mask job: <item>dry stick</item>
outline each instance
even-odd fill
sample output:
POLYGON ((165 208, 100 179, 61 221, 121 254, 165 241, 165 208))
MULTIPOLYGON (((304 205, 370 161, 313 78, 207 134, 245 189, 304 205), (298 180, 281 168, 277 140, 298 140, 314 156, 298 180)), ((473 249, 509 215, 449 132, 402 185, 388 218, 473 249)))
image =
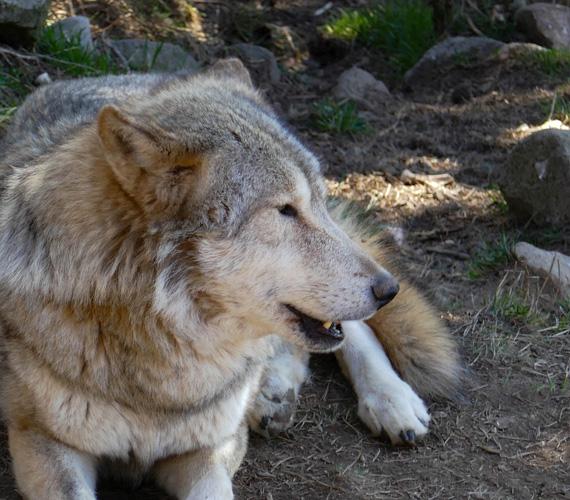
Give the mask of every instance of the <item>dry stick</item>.
POLYGON ((558 96, 556 92, 554 92, 554 94, 550 109, 550 110, 547 121, 551 121, 552 118, 554 113, 555 107, 557 100, 558 96))
POLYGON ((50 56, 42 54, 37 54, 31 55, 27 54, 3 47, 0 47, 0 53, 5 54, 11 55, 18 58, 25 60, 45 60, 86 69, 93 70, 93 68, 87 65, 72 62, 60 59, 50 56))
POLYGON ((468 24, 472 31, 479 36, 485 36, 477 27, 471 18, 468 14, 465 14, 465 17, 468 24))
POLYGON ((131 72, 131 69, 127 60, 121 52, 114 46, 109 41, 105 33, 101 36, 101 39, 104 45, 110 49, 117 57, 120 61, 122 66, 126 69, 127 72, 131 72))

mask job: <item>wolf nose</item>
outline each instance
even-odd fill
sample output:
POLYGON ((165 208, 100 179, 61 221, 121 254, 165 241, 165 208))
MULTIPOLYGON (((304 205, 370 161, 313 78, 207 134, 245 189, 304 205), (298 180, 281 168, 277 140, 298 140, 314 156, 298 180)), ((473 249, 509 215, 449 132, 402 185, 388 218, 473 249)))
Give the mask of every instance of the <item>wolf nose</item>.
POLYGON ((399 291, 399 285, 397 281, 391 276, 387 276, 383 275, 376 280, 372 287, 372 291, 374 296, 378 301, 378 309, 379 309, 387 304, 396 296, 399 291))

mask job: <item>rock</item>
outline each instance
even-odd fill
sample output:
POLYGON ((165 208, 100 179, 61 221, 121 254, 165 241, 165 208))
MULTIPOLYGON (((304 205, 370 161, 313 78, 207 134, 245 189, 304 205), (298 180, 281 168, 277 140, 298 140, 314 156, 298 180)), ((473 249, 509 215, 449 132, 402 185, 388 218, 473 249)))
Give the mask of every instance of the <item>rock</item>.
POLYGON ((445 73, 451 68, 460 64, 466 64, 473 65, 481 63, 485 61, 498 53, 505 44, 499 41, 485 37, 450 37, 429 49, 416 64, 404 76, 405 83, 409 86, 413 88, 421 85, 423 81, 436 79, 441 75, 445 73))
POLYGON ((50 3, 50 0, 0 0, 0 42, 6 43, 17 46, 28 46, 34 43, 47 15, 50 3))
POLYGON ((352 67, 341 74, 333 91, 334 96, 340 99, 350 99, 374 111, 391 97, 389 90, 382 81, 376 79, 373 75, 366 71, 357 67, 352 67))
POLYGON ((81 47, 87 51, 91 52, 94 48, 90 22, 88 18, 84 16, 72 16, 59 21, 53 24, 52 27, 56 36, 63 36, 67 41, 74 40, 78 40, 81 47))
POLYGON ((529 41, 551 48, 559 49, 570 48, 570 7, 556 4, 542 3, 535 3, 519 9, 516 13, 515 20, 517 28, 525 34, 529 41))
POLYGON ((275 57, 273 53, 267 49, 256 45, 243 43, 233 45, 228 48, 228 54, 239 58, 249 70, 256 84, 262 86, 279 82, 281 74, 275 57))
POLYGON ((506 60, 510 59, 523 57, 537 52, 542 52, 546 50, 545 48, 537 44, 531 43, 512 42, 507 44, 499 50, 498 57, 499 60, 506 60))
POLYGON ((41 86, 47 85, 53 82, 50 76, 47 72, 44 72, 42 73, 36 77, 35 82, 36 85, 41 86))
POLYGON ((534 133, 518 144, 513 150, 509 159, 499 173, 498 182, 509 206, 517 218, 522 221, 532 220, 535 224, 565 225, 570 223, 570 131, 551 129, 546 129, 534 133))
POLYGON ((475 97, 475 93, 471 82, 461 82, 454 88, 451 94, 451 101, 455 104, 462 104, 467 102, 471 100, 475 97))
POLYGON ((514 253, 517 259, 534 271, 547 275, 558 288, 570 298, 570 257, 559 252, 543 250, 525 242, 520 242, 515 245, 514 253))
POLYGON ((199 68, 199 64, 191 55, 178 45, 165 42, 165 43, 150 41, 142 39, 109 40, 109 45, 116 51, 120 53, 130 68, 135 70, 163 72, 172 72, 183 70, 195 71, 199 68))

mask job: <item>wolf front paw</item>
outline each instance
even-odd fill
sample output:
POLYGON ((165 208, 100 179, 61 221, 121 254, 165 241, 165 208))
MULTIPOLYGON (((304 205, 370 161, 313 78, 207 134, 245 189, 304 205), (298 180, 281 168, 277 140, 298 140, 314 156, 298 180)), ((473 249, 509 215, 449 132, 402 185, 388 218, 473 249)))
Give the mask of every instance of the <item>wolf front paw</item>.
POLYGON ((297 405, 297 401, 301 386, 308 376, 308 353, 276 337, 272 341, 276 353, 268 360, 262 377, 258 394, 248 413, 248 424, 252 430, 266 437, 280 433, 289 428, 292 423, 297 405))
POLYGON ((415 393, 407 383, 399 380, 374 389, 358 401, 358 415, 374 435, 378 435, 384 430, 393 444, 415 444, 416 440, 424 436, 428 431, 430 418, 424 403, 415 393))
POLYGON ((297 405, 297 396, 294 388, 289 387, 280 392, 268 392, 260 391, 248 415, 249 425, 251 429, 265 437, 278 434, 283 432, 291 426, 297 405))

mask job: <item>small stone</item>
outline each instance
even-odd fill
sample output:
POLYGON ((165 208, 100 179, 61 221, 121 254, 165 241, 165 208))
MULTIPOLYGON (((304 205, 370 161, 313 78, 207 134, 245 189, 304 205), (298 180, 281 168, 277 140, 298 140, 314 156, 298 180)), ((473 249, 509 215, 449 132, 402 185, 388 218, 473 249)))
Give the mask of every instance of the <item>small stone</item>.
POLYGON ((243 43, 233 45, 228 48, 228 54, 239 58, 249 70, 256 84, 262 86, 278 83, 280 79, 281 73, 274 54, 266 48, 251 44, 243 43))
POLYGON ((52 83, 52 80, 50 76, 47 72, 44 72, 37 76, 35 80, 35 84, 39 86, 48 85, 46 84, 52 83))
POLYGON ((570 256, 557 252, 544 250, 525 242, 520 242, 515 245, 514 252, 518 260, 534 271, 548 276, 559 289, 570 298, 570 256))
POLYGON ((34 43, 45 20, 49 9, 50 0, 0 0, 0 42, 7 43, 16 46, 29 46, 34 43))
POLYGON ((518 29, 524 33, 529 41, 549 48, 562 49, 566 49, 570 48, 570 7, 551 3, 535 3, 517 10, 515 17, 515 21, 518 29))
POLYGON ((357 67, 353 67, 341 73, 336 86, 333 90, 333 95, 340 99, 350 99, 366 107, 371 110, 376 110, 391 97, 389 90, 383 82, 376 79, 373 75, 366 71, 357 67))
POLYGON ((120 53, 126 61, 131 69, 142 71, 170 72, 183 71, 196 71, 200 68, 198 62, 186 51, 181 47, 177 45, 165 42, 157 42, 141 39, 123 39, 121 40, 112 40, 109 42, 113 49, 120 53))
POLYGON ((499 430, 503 430, 508 429, 508 428, 514 426, 512 425, 516 423, 516 418, 512 416, 502 416, 504 417, 499 417, 496 422, 496 426, 499 430))
POLYGON ((88 52, 92 51, 94 47, 93 42, 90 22, 88 18, 84 16, 72 16, 59 21, 55 23, 51 26, 56 36, 63 36, 67 41, 78 40, 80 46, 88 52))

